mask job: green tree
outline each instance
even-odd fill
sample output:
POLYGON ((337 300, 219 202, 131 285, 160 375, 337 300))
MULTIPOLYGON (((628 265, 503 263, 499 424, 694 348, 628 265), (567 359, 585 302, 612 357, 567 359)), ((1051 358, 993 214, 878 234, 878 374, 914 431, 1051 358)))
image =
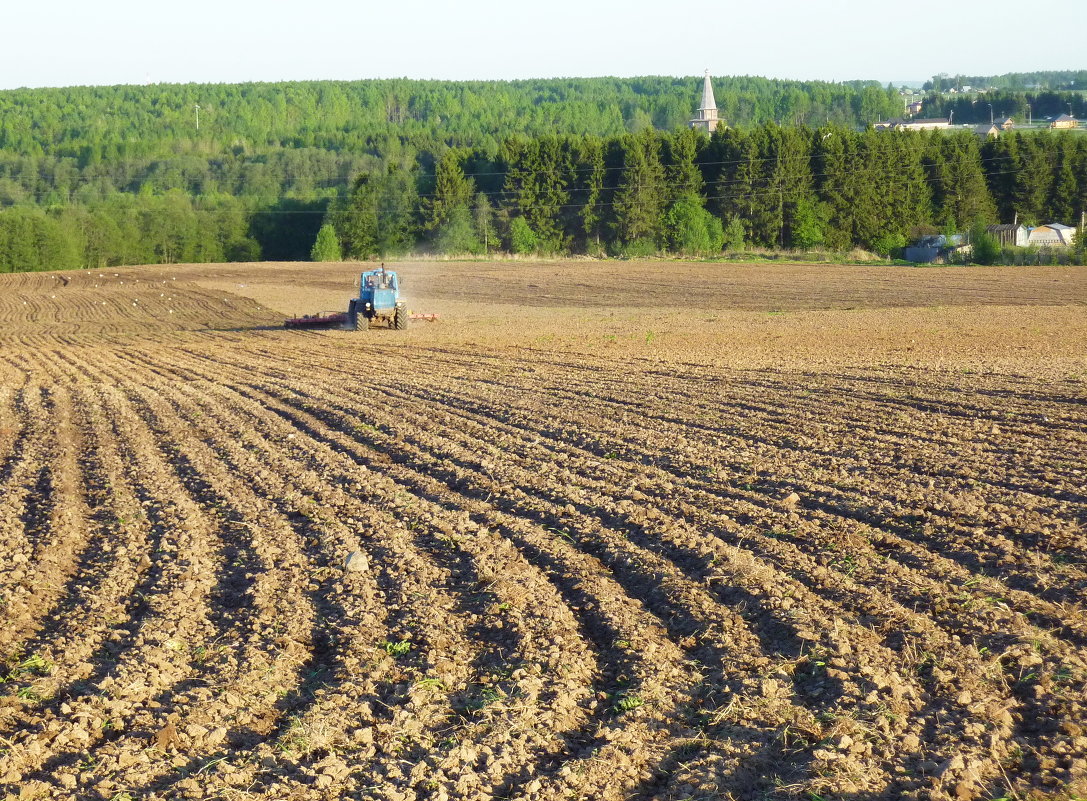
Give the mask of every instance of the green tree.
POLYGON ((727 251, 738 251, 743 249, 745 245, 745 231, 742 223, 737 217, 731 217, 724 228, 723 237, 723 249, 727 251))
POLYGON ((450 254, 477 253, 482 249, 477 236, 469 209, 464 206, 455 206, 450 208, 441 227, 437 230, 434 242, 435 248, 439 253, 450 254))
POLYGON ((342 249, 342 253, 346 258, 364 260, 379 254, 378 233, 378 186, 371 173, 362 173, 356 179, 348 201, 342 206, 334 206, 329 213, 342 249))
POLYGON ((318 262, 342 261, 342 254, 334 226, 326 223, 320 229, 311 251, 311 260, 318 262))
POLYGON ((525 255, 536 252, 538 244, 537 236, 523 216, 517 216, 510 221, 510 248, 514 254, 525 255))
POLYGON ((1078 228, 1074 237, 1071 252, 1073 263, 1082 265, 1087 263, 1087 231, 1082 228, 1078 228))
POLYGON ((824 204, 814 202, 804 197, 794 206, 790 242, 793 247, 803 249, 810 249, 824 244, 825 240, 826 219, 829 212, 824 204))
POLYGON ((702 132, 687 128, 676 132, 665 138, 667 157, 666 178, 673 203, 681 198, 700 195, 703 189, 703 177, 696 164, 700 146, 706 141, 702 132))
POLYGON ((666 199, 665 172, 659 158, 660 140, 654 132, 647 130, 639 134, 626 137, 622 140, 623 168, 619 186, 614 197, 615 229, 619 239, 626 244, 642 239, 656 240, 660 236, 663 212, 666 199))
POLYGON ((1056 149, 1057 164, 1048 205, 1049 219, 1066 224, 1078 224, 1076 219, 1079 203, 1080 186, 1078 186, 1075 169, 1077 156, 1075 140, 1066 135, 1060 137, 1059 145, 1056 149))
POLYGON ((467 153, 456 149, 451 149, 443 153, 435 167, 435 183, 433 195, 424 202, 426 228, 432 232, 437 232, 446 226, 454 216, 461 217, 461 211, 467 212, 471 206, 476 190, 473 180, 465 175, 462 165, 467 153))
POLYGON ((903 234, 896 232, 885 232, 875 236, 871 242, 871 248, 878 254, 884 257, 889 257, 907 245, 907 239, 903 234))
POLYGON ((1000 256, 1001 250, 999 242, 996 237, 988 234, 986 224, 982 221, 978 221, 970 228, 971 261, 977 264, 986 265, 991 265, 996 263, 1000 256))
POLYGON ((597 252, 601 251, 601 238, 603 234, 603 223, 604 209, 601 204, 604 191, 605 166, 603 141, 595 137, 584 137, 581 141, 576 161, 581 166, 575 174, 574 198, 580 198, 581 231, 587 244, 597 252))
POLYGON ((482 252, 486 254, 491 252, 495 238, 494 211, 486 194, 481 192, 476 195, 475 204, 473 209, 475 232, 478 239, 482 244, 482 252))
POLYGON ((665 215, 664 227, 668 247, 675 252, 687 255, 707 255, 720 253, 724 243, 724 233, 720 219, 704 209, 700 198, 694 194, 689 194, 677 199, 665 215))
POLYGON ((407 252, 415 246, 419 230, 418 221, 419 199, 415 174, 392 163, 387 169, 376 186, 376 248, 382 256, 407 252))

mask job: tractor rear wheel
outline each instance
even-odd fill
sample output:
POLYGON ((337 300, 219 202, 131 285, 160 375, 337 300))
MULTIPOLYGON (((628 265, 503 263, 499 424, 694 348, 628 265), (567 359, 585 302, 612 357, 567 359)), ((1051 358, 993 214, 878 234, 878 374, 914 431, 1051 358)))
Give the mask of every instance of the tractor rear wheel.
POLYGON ((394 329, 399 330, 406 330, 408 326, 408 314, 406 308, 401 306, 396 306, 393 324, 394 329))

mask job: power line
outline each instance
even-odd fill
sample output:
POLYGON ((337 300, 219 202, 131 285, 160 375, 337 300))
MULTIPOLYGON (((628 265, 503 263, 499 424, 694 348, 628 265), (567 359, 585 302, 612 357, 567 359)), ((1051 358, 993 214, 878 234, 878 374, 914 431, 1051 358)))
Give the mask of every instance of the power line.
MULTIPOLYGON (((694 165, 696 169, 702 166, 737 165, 755 165, 781 162, 780 157, 768 158, 754 159, 738 159, 709 162, 694 165)), ((558 191, 569 193, 612 190, 618 188, 601 185, 593 187, 559 186, 558 191)), ((515 188, 509 189, 504 188, 483 193, 500 201, 518 196, 521 191, 515 188)), ((327 189, 351 186, 355 182, 349 179, 329 180, 325 182, 313 182, 327 189)), ((561 177, 561 173, 552 170, 548 171, 525 172, 526 177, 541 179, 561 177)), ((988 163, 1011 160, 1016 157, 1009 155, 981 157, 977 161, 983 166, 988 163)), ((729 179, 723 178, 715 181, 703 181, 703 186, 744 183, 744 179, 733 178, 729 179)), ((509 175, 517 170, 508 170, 503 172, 464 174, 465 178, 483 174, 492 175, 509 175)), ((60 190, 41 190, 35 197, 35 202, 39 204, 51 192, 60 190)), ((819 154, 813 153, 806 157, 800 157, 800 162, 806 162, 810 165, 812 161, 819 158, 819 154)), ((437 197, 436 193, 420 193, 415 196, 422 200, 437 197)), ((1045 167, 1054 168, 1050 154, 1047 150, 1045 167)), ((829 173, 811 173, 811 179, 825 178, 829 173)), ((311 200, 299 200, 299 202, 319 202, 323 200, 334 200, 334 198, 315 198, 311 200)), ((836 173, 847 176, 854 175, 868 168, 862 168, 854 172, 836 173)), ((290 191, 297 183, 284 185, 281 191, 290 191)), ((1034 164, 1024 164, 1021 170, 1033 169, 1034 164)), ((930 165, 921 162, 919 166, 923 169, 928 169, 930 165)), ((116 195, 132 195, 132 192, 115 192, 116 195)), ((625 166, 608 168, 614 170, 626 170, 625 166)), ((666 171, 670 165, 660 164, 661 168, 666 171)), ((70 203, 72 190, 68 190, 70 203)), ((985 173, 986 177, 996 173, 985 173)), ((291 212, 295 213, 313 213, 311 212, 291 212)))

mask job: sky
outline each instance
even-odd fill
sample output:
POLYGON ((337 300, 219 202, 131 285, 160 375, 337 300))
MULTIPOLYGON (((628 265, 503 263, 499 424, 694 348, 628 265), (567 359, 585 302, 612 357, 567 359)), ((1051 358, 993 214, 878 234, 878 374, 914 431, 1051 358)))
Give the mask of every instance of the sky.
POLYGON ((18 3, 8 0, 0 11, 4 42, 0 52, 0 89, 47 86, 381 78, 484 79, 656 75, 754 75, 792 79, 922 81, 938 73, 982 75, 1034 70, 1087 68, 1087 54, 1079 44, 1087 23, 1087 0, 1050 0, 1043 15, 1029 14, 1020 0, 792 0, 653 2, 646 0, 550 0, 532 3, 486 0, 386 0, 293 0, 189 0, 179 3, 132 0, 56 0, 18 3))

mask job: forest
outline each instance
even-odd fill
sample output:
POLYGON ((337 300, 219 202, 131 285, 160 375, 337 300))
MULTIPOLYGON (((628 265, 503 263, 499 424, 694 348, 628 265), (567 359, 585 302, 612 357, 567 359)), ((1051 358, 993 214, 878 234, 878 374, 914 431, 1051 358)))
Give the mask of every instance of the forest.
POLYGON ((642 256, 657 252, 708 255, 745 247, 848 250, 856 245, 889 256, 918 234, 963 231, 977 224, 1005 221, 1077 223, 1087 204, 1087 138, 1047 132, 1013 133, 985 142, 969 132, 859 132, 837 127, 788 127, 771 124, 720 130, 710 137, 688 129, 665 134, 648 130, 614 137, 550 136, 508 139, 495 157, 478 150, 452 148, 424 159, 434 167, 412 171, 399 164, 359 176, 350 195, 331 204, 323 246, 339 247, 333 253, 359 259, 423 248, 441 252, 587 253, 593 255, 642 256))
POLYGON ((866 121, 902 113, 898 92, 870 82, 834 84, 749 78, 714 79, 718 105, 728 126, 711 137, 684 128, 698 100, 699 81, 691 78, 600 78, 505 82, 380 81, 41 89, 0 92, 0 271, 88 267, 142 263, 387 255, 409 251, 631 254, 655 252, 708 253, 744 246, 847 249, 856 245, 890 254, 917 230, 960 228, 978 221, 1078 221, 1087 185, 1085 138, 1046 133, 1014 134, 984 143, 969 133, 876 133, 865 129, 866 121))

